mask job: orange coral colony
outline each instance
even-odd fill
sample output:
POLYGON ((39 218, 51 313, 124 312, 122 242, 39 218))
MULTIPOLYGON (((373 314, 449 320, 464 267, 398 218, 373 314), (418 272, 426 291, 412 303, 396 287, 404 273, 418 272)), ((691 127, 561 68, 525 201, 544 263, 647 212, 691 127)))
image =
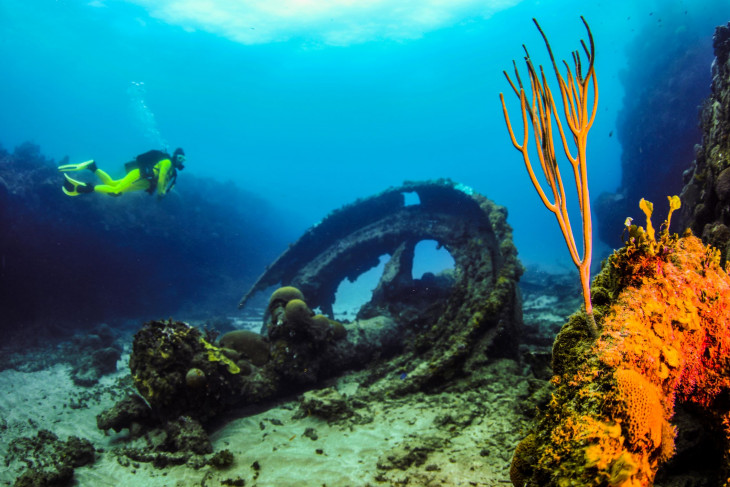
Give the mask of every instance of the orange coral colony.
MULTIPOLYGON (((605 296, 604 301, 597 307, 601 333, 594 342, 585 331, 584 315, 575 315, 559 334, 553 349, 554 391, 552 399, 526 439, 516 450, 511 472, 514 487, 583 485, 590 486, 635 487, 652 485, 658 467, 674 454, 675 427, 670 424, 676 403, 686 402, 698 405, 718 420, 718 430, 723 430, 730 445, 730 413, 720 394, 730 392, 730 277, 720 265, 719 253, 689 234, 681 238, 663 231, 658 241, 643 228, 630 225, 627 246, 612 255, 593 284, 595 296, 605 296)), ((651 207, 644 202, 641 207, 650 217, 651 207)), ((678 200, 669 199, 672 210, 678 207, 678 200)), ((730 464, 726 452, 725 465, 730 464)))

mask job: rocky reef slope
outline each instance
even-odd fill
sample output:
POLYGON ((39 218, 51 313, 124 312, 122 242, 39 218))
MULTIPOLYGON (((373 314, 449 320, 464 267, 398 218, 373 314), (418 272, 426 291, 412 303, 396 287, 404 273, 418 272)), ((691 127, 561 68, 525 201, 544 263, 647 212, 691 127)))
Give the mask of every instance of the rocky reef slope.
POLYGON ((215 309, 235 310, 241 282, 251 282, 279 248, 284 248, 289 239, 286 232, 272 222, 281 221, 282 216, 260 198, 239 189, 231 183, 225 184, 198 178, 188 172, 180 174, 175 191, 159 202, 145 193, 112 198, 96 194, 71 199, 61 192, 62 178, 53 161, 44 157, 37 146, 24 144, 11 153, 0 148, 0 296, 2 311, 1 328, 26 331, 29 336, 64 324, 76 326, 104 321, 115 323, 124 318, 165 317, 187 306, 188 313, 194 311, 193 302, 210 314, 215 309))

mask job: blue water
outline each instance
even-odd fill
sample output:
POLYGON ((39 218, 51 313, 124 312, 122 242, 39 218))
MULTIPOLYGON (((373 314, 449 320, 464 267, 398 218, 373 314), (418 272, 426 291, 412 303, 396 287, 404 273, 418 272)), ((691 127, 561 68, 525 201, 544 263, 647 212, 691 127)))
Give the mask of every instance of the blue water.
POLYGON ((0 4, 0 145, 10 149, 27 140, 37 143, 48 157, 76 162, 92 158, 115 175, 121 175, 122 163, 151 148, 184 146, 189 159, 185 172, 233 182, 290 212, 300 232, 339 206, 409 180, 446 177, 460 181, 507 208, 522 261, 561 268, 572 267, 553 216, 544 209, 528 180, 520 155, 510 146, 497 93, 509 89, 501 71, 522 58, 522 44, 526 44, 535 60, 547 62, 542 41, 530 18, 538 17, 558 58, 567 58, 586 34, 578 15, 587 18, 596 41, 600 107, 588 146, 590 194, 615 190, 620 180, 621 146, 613 134, 624 91, 619 79, 632 53, 625 48, 639 31, 710 38, 715 26, 730 21, 730 4, 727 0, 647 1, 450 1, 426 0, 302 2, 293 0, 184 2, 167 0, 95 1, 3 0, 0 4))

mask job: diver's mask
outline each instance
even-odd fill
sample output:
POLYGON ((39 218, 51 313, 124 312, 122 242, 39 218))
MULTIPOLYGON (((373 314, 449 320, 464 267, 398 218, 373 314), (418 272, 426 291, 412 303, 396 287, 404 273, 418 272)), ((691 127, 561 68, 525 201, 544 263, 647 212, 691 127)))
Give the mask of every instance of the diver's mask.
POLYGON ((176 168, 180 170, 184 169, 184 164, 186 160, 186 158, 184 154, 177 154, 174 158, 174 159, 173 163, 176 168))
POLYGON ((180 170, 184 169, 184 164, 186 160, 185 154, 182 148, 178 148, 173 152, 172 163, 175 168, 180 170))

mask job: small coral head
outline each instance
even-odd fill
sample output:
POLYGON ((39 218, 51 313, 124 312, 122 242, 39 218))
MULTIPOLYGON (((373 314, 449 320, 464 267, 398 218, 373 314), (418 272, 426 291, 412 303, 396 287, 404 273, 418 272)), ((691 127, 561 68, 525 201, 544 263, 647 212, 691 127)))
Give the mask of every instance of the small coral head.
POLYGON ((277 306, 285 306, 290 301, 294 299, 304 300, 304 296, 300 290, 292 286, 283 286, 274 291, 271 296, 269 302, 269 311, 271 311, 277 306))
POLYGON ((309 324, 311 319, 314 314, 303 300, 299 299, 292 299, 286 304, 285 311, 285 315, 288 322, 299 324, 309 324))

